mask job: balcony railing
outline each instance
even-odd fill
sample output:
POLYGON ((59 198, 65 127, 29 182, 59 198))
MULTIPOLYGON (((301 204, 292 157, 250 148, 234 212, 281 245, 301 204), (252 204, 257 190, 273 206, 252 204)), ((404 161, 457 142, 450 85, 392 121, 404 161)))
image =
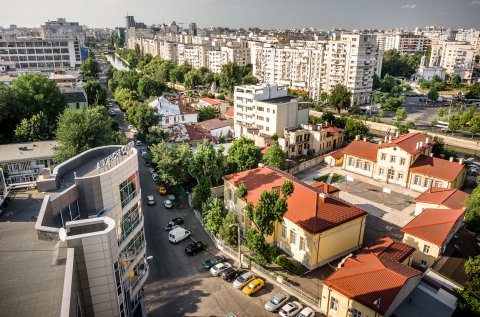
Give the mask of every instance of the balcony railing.
POLYGON ((137 219, 136 219, 128 229, 127 228, 118 239, 118 245, 120 246, 123 241, 129 236, 131 232, 133 232, 138 225, 142 222, 143 218, 143 214, 137 219))

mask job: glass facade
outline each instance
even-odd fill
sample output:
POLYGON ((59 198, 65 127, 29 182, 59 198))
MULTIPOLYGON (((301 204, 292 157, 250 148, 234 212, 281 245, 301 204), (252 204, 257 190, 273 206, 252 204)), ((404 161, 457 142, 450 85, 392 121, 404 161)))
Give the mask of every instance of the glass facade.
POLYGON ((138 172, 135 172, 137 173, 131 175, 128 179, 121 183, 119 187, 120 191, 121 203, 123 209, 130 201, 131 201, 137 196, 139 189, 139 185, 138 172))
POLYGON ((137 233, 134 237, 125 247, 120 254, 122 272, 124 272, 136 258, 141 251, 145 248, 145 244, 144 231, 142 227, 142 230, 137 233))
POLYGON ((120 245, 137 226, 141 223, 142 219, 142 214, 141 209, 138 202, 128 211, 124 214, 120 223, 117 227, 117 231, 118 245, 120 245))

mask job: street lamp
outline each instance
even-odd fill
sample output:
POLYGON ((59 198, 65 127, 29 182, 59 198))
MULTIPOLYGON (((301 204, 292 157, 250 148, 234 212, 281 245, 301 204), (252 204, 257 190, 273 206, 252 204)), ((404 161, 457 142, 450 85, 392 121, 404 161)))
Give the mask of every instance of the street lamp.
POLYGON ((240 227, 238 223, 236 224, 230 224, 229 227, 230 228, 234 226, 236 226, 238 230, 237 236, 238 242, 237 241, 238 247, 238 252, 239 264, 239 268, 242 268, 241 248, 241 241, 240 234, 241 236, 240 227))

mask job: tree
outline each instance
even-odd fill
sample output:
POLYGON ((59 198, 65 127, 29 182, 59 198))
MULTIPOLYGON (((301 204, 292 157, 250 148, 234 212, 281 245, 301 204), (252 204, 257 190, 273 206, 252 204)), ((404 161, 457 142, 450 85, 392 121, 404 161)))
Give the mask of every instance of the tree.
POLYGON ((57 117, 66 108, 66 100, 64 96, 61 92, 56 83, 46 78, 44 75, 36 73, 28 73, 30 74, 23 75, 12 81, 12 88, 16 93, 18 99, 18 103, 22 105, 22 118, 29 117, 42 111, 47 117, 50 123, 55 124, 57 117))
POLYGON ((120 88, 120 87, 115 90, 114 97, 115 99, 119 104, 122 109, 127 109, 128 105, 131 101, 135 101, 137 98, 137 93, 134 91, 127 88, 120 88))
POLYGON ((159 96, 163 93, 162 92, 166 87, 163 83, 157 80, 151 79, 150 77, 146 76, 142 76, 138 82, 138 94, 144 98, 148 98, 151 96, 159 96))
POLYGON ((253 75, 249 74, 242 78, 242 85, 256 85, 258 83, 258 79, 253 75))
POLYGON ((469 229, 478 233, 480 233, 480 179, 477 179, 479 185, 473 190, 471 194, 468 198, 465 204, 466 208, 465 221, 467 224, 469 229))
POLYGON ((148 105, 144 104, 137 105, 128 107, 127 112, 126 120, 131 123, 137 128, 139 134, 143 139, 147 134, 149 128, 158 124, 160 116, 156 113, 157 109, 148 105))
POLYGON ((467 260, 464 266, 465 272, 470 278, 467 282, 463 290, 455 289, 455 294, 458 298, 457 303, 457 310, 459 316, 480 316, 480 255, 476 255, 475 257, 472 257, 467 260))
POLYGON ((329 99, 329 103, 331 107, 335 109, 340 113, 342 109, 348 109, 351 103, 351 99, 352 95, 351 92, 343 85, 339 84, 334 87, 334 88, 330 94, 329 99))
POLYGON ((207 179, 201 179, 194 188, 193 191, 193 199, 192 197, 193 204, 193 208, 202 212, 202 216, 203 215, 202 206, 203 208, 203 203, 208 200, 208 199, 211 195, 211 182, 207 179))
POLYGON ((381 84, 380 79, 376 73, 374 73, 373 76, 373 80, 372 89, 375 90, 379 89, 381 88, 381 84))
POLYGON ((32 116, 31 118, 22 120, 15 130, 15 138, 17 142, 28 142, 48 140, 52 139, 54 130, 49 122, 47 117, 43 112, 39 112, 39 113, 32 116))
POLYGON ((456 157, 457 153, 453 150, 445 145, 443 138, 436 136, 432 138, 435 142, 435 143, 432 148, 432 152, 435 157, 448 159, 450 157, 456 157))
POLYGON ((199 114, 199 122, 212 119, 217 118, 219 114, 219 112, 216 107, 210 106, 204 106, 206 107, 202 107, 198 110, 199 114))
POLYGON ((97 80, 89 78, 86 83, 83 87, 87 96, 88 103, 91 105, 106 105, 107 101, 107 93, 104 88, 102 88, 100 84, 97 80))
POLYGON ((169 145, 162 140, 162 141, 149 147, 154 165, 155 165, 155 170, 158 175, 158 179, 160 183, 168 187, 173 187, 185 183, 188 179, 188 167, 192 157, 191 151, 188 145, 176 145, 178 144, 169 145))
POLYGON ((459 115, 450 115, 448 118, 448 129, 452 131, 452 135, 453 135, 455 131, 460 129, 462 128, 461 121, 461 116, 459 115))
POLYGON ((260 148, 255 145, 254 141, 241 137, 234 142, 232 146, 228 150, 228 154, 227 161, 230 166, 232 171, 239 172, 251 169, 257 167, 262 157, 260 148))
POLYGON ((442 107, 438 109, 436 113, 439 117, 444 117, 448 115, 449 113, 449 108, 447 107, 442 107))
POLYGON ((229 92, 233 92, 235 86, 240 84, 242 79, 242 76, 240 67, 234 62, 229 62, 221 67, 220 80, 220 85, 224 88, 228 90, 229 92))
POLYGON ((266 242, 265 238, 259 231, 254 228, 250 228, 246 234, 246 239, 248 248, 255 253, 257 262, 260 264, 266 264, 267 260, 268 249, 268 245, 266 242))
POLYGON ((84 75, 86 77, 95 77, 101 72, 99 64, 96 59, 92 57, 88 57, 80 66, 80 70, 84 75))
POLYGON ((202 209, 204 217, 204 228, 211 233, 215 235, 219 234, 224 220, 228 212, 226 209, 223 201, 216 197, 209 197, 207 201, 204 204, 202 209))
POLYGON ((396 120, 399 121, 404 121, 407 117, 407 112, 405 108, 398 108, 396 112, 396 120))
POLYGON ((452 86, 456 88, 461 87, 462 83, 462 79, 459 75, 455 75, 452 79, 451 81, 452 85, 452 86))
POLYGON ((14 134, 15 127, 22 119, 23 108, 27 106, 19 102, 17 93, 12 87, 8 86, 2 82, 0 82, 0 142, 3 143, 10 142, 14 134))
POLYGON ((148 129, 147 135, 145 137, 145 142, 148 144, 156 144, 166 139, 168 135, 168 132, 158 126, 150 126, 148 129))
POLYGON ((427 95, 427 96, 430 101, 435 102, 437 101, 439 96, 438 89, 434 87, 431 87, 429 91, 427 95))
POLYGON ((285 167, 286 157, 285 153, 283 151, 279 146, 275 144, 268 147, 266 152, 264 156, 263 155, 263 160, 266 165, 272 166, 278 169, 282 169, 285 167))
POLYGON ((476 114, 469 122, 469 132, 472 133, 472 138, 473 138, 475 134, 480 133, 480 115, 476 114))
MULTIPOLYGON (((385 51, 382 63, 382 78, 387 74, 397 77, 401 77, 410 78, 416 71, 420 63, 421 57, 423 56, 423 52, 418 52, 414 54, 408 55, 400 54, 400 52, 394 49, 385 51)), ((429 51, 427 52, 426 60, 428 60, 429 51)))
POLYGON ((209 189, 213 185, 217 185, 221 180, 223 173, 223 148, 221 147, 216 151, 212 144, 208 140, 204 140, 200 145, 197 150, 194 154, 188 169, 190 175, 196 179, 198 183, 203 182, 209 185, 209 189))
POLYGON ((321 119, 325 122, 333 125, 336 119, 334 113, 333 113, 329 111, 325 111, 327 112, 323 112, 321 119))
POLYGON ((107 110, 103 107, 95 107, 82 110, 80 109, 67 109, 59 116, 58 125, 56 132, 56 137, 58 144, 54 154, 54 158, 56 162, 62 162, 82 152, 95 147, 112 144, 112 135, 111 120, 107 113, 107 110))
POLYGON ((319 98, 321 102, 327 102, 329 97, 328 94, 329 93, 327 93, 323 91, 322 91, 320 95, 320 98, 319 98))
POLYGON ((220 228, 220 232, 219 232, 221 239, 231 246, 237 244, 238 236, 238 229, 236 225, 240 225, 234 213, 230 212, 227 212, 225 219, 224 219, 221 227, 220 228))
POLYGON ((349 138, 353 138, 358 135, 365 138, 368 132, 368 128, 363 121, 356 119, 352 117, 348 117, 346 121, 345 130, 349 138))
POLYGON ((248 193, 248 190, 245 184, 244 183, 240 183, 235 192, 235 194, 237 197, 242 198, 246 197, 248 193))
POLYGON ((470 86, 470 87, 465 95, 466 98, 471 99, 480 99, 480 83, 478 82, 477 82, 470 86))
POLYGON ((196 69, 191 69, 185 76, 185 88, 190 89, 196 88, 196 87, 201 85, 203 83, 203 79, 202 75, 200 71, 196 69))

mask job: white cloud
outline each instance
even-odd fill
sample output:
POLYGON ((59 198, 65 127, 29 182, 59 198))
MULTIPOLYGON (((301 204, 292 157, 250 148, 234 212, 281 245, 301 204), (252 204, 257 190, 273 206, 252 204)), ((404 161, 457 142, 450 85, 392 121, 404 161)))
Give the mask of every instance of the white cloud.
MULTIPOLYGON (((414 9, 416 8, 416 4, 404 4, 406 5, 402 5, 401 8, 402 9, 414 9)), ((480 0, 476 0, 474 1, 479 1, 480 3, 480 0)))
POLYGON ((473 0, 471 4, 474 5, 480 5, 480 0, 474 0, 474 2, 473 0))

